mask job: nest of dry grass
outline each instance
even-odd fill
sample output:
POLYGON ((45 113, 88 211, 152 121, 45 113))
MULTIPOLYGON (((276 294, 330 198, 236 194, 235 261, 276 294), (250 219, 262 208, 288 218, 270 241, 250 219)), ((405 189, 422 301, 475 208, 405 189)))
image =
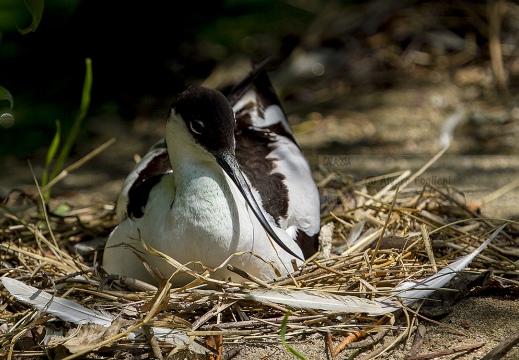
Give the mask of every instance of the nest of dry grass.
MULTIPOLYGON (((323 198, 322 211, 321 252, 303 267, 286 278, 268 284, 252 279, 244 284, 219 283, 220 290, 203 291, 203 280, 180 289, 165 287, 138 291, 107 285, 101 287, 102 276, 98 266, 103 241, 116 224, 113 206, 107 205, 100 208, 63 208, 63 204, 50 202, 45 205, 21 193, 13 194, 1 208, 0 246, 1 276, 17 280, 57 297, 70 299, 83 306, 119 318, 108 330, 98 325, 77 325, 36 309, 16 299, 2 286, 0 310, 0 354, 2 358, 46 357, 50 351, 58 358, 91 357, 100 359, 124 356, 145 357, 150 353, 159 358, 187 352, 189 346, 157 341, 149 329, 157 326, 173 329, 205 349, 213 359, 222 359, 222 344, 239 344, 257 341, 277 344, 285 340, 303 340, 316 334, 326 337, 331 358, 346 348, 372 346, 390 330, 399 334, 401 339, 414 328, 411 315, 396 328, 396 316, 371 317, 361 314, 292 308, 271 302, 259 302, 246 296, 251 289, 266 288, 282 291, 298 288, 323 291, 333 294, 370 298, 385 295, 404 281, 426 278, 479 246, 504 220, 487 218, 478 213, 477 206, 463 203, 461 195, 453 189, 430 186, 411 189, 412 178, 420 174, 424 168, 413 174, 409 171, 385 179, 386 186, 373 191, 374 180, 368 185, 364 182, 345 184, 332 173, 325 174, 319 186, 323 198), (143 329, 146 335, 141 339, 129 339, 127 335, 134 329, 143 329)), ((508 225, 472 263, 469 270, 483 272, 492 269, 494 279, 504 286, 517 285, 519 277, 518 264, 519 254, 513 246, 516 242, 516 223, 508 219, 508 225)), ((388 351, 394 343, 379 350, 388 351)), ((235 347, 225 355, 231 358, 235 347)))

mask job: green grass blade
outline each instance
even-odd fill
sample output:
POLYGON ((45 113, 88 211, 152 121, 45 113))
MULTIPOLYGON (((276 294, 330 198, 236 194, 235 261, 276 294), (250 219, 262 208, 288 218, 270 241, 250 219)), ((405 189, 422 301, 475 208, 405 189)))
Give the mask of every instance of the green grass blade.
POLYGON ((86 58, 85 61, 86 67, 86 71, 81 101, 80 110, 77 117, 82 119, 81 120, 85 117, 88 111, 90 105, 91 97, 91 91, 93 80, 92 62, 90 58, 86 58))
POLYGON ((290 316, 291 312, 287 311, 283 319, 281 326, 280 335, 281 341, 286 350, 297 357, 298 358, 302 360, 307 360, 306 357, 301 354, 287 343, 285 339, 286 330, 287 330, 288 317, 290 316))
POLYGON ((57 152, 60 143, 61 135, 61 128, 60 121, 56 119, 56 131, 55 135, 47 152, 46 157, 45 165, 42 176, 41 187, 44 188, 47 184, 49 180, 48 175, 51 164, 57 152))
POLYGON ((85 59, 86 67, 86 71, 82 94, 80 109, 69 133, 64 143, 51 175, 50 179, 53 179, 63 168, 64 164, 68 157, 79 132, 81 125, 88 111, 90 105, 92 84, 93 80, 92 63, 90 58, 85 59))

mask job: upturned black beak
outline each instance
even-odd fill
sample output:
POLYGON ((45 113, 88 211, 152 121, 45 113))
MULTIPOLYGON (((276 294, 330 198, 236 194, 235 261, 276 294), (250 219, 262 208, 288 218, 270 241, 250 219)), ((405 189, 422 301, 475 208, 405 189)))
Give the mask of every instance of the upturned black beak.
POLYGON ((291 255, 304 262, 302 258, 293 252, 286 244, 281 241, 268 222, 265 218, 263 213, 261 210, 247 184, 234 155, 227 153, 215 155, 217 162, 228 175, 236 185, 241 193, 244 197, 259 221, 260 223, 272 239, 284 250, 291 255))

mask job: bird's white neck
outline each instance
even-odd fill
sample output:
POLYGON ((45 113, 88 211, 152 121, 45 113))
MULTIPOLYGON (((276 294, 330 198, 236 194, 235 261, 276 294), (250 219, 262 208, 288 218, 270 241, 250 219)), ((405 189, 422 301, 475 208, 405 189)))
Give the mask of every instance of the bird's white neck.
MULTIPOLYGON (((214 241, 214 238, 233 239, 233 231, 237 223, 237 210, 231 187, 224 172, 215 159, 213 155, 204 150, 190 139, 183 141, 183 136, 175 138, 171 137, 167 140, 168 151, 173 171, 175 187, 175 198, 169 213, 174 217, 173 221, 183 235, 194 238, 198 241, 214 241), (214 216, 218 212, 218 219, 214 216)), ((213 246, 207 244, 207 249, 213 246)))
POLYGON ((214 172, 221 173, 221 169, 216 162, 214 156, 206 151, 192 139, 182 120, 176 118, 169 121, 166 125, 166 134, 168 154, 171 162, 172 169, 174 174, 176 186, 181 186, 193 178, 201 176, 201 172, 214 172))

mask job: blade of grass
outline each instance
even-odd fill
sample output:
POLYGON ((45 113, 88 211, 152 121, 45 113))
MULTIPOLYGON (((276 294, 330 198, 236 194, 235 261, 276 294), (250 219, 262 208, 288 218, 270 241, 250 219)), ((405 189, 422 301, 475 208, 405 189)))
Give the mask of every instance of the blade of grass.
MULTIPOLYGON (((42 188, 45 188, 49 180, 49 170, 52 162, 58 150, 59 145, 61 137, 61 126, 59 120, 56 120, 56 131, 55 135, 47 152, 46 157, 45 165, 42 176, 41 185, 42 188)), ((49 190, 44 191, 44 195, 47 199, 50 195, 49 190)))
POLYGON ((82 123, 88 111, 90 105, 92 82, 93 82, 92 67, 92 62, 90 58, 85 59, 86 67, 86 71, 82 94, 81 105, 77 116, 65 141, 50 177, 51 181, 60 172, 71 151, 73 145, 78 135, 82 123))
POLYGON ((281 341, 286 350, 297 357, 298 358, 302 360, 307 360, 306 357, 301 354, 296 350, 289 345, 286 341, 285 336, 287 328, 288 318, 292 312, 288 311, 287 311, 283 319, 281 326, 280 335, 281 341))
POLYGON ((107 141, 100 146, 89 153, 79 160, 75 162, 66 168, 62 171, 50 181, 48 183, 44 188, 43 186, 43 191, 49 191, 51 187, 64 178, 71 172, 84 164, 99 154, 114 143, 116 140, 115 138, 111 138, 111 139, 107 141))

